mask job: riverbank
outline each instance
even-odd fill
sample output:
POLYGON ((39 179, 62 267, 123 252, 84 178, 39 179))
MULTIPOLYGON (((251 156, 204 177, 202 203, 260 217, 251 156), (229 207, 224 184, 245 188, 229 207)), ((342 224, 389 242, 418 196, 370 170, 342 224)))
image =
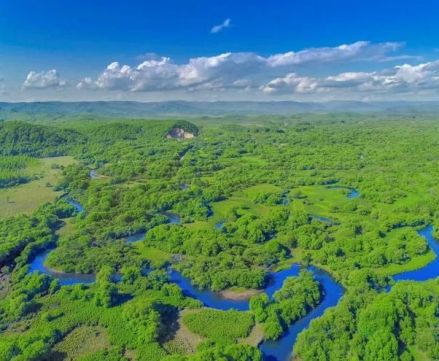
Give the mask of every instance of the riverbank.
POLYGON ((247 289, 231 288, 219 292, 219 294, 222 298, 232 300, 249 300, 250 298, 263 292, 263 290, 251 289, 247 289))

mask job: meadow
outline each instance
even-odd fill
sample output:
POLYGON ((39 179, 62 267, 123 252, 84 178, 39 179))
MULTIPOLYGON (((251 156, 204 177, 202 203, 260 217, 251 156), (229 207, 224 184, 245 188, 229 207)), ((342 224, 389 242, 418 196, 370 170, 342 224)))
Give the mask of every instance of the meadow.
POLYGON ((39 158, 41 159, 30 158, 26 167, 23 171, 29 176, 23 184, 14 184, 7 187, 0 188, 0 217, 4 218, 13 216, 19 214, 29 214, 36 210, 41 205, 47 202, 53 202, 63 193, 59 190, 55 189, 56 184, 60 181, 62 174, 61 168, 76 163, 72 156, 59 156, 61 157, 39 158))

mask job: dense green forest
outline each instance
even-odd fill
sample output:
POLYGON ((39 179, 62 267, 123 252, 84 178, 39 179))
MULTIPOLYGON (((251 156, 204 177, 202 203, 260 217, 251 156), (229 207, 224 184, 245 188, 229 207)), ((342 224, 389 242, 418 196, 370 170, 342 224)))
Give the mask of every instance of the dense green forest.
MULTIPOLYGON (((417 231, 430 224, 439 239, 439 123, 436 116, 327 114, 310 115, 208 118, 190 120, 80 119, 25 122, 7 121, 0 123, 0 192, 34 182, 40 175, 31 170, 44 158, 68 156, 75 160, 68 165, 53 164, 52 169, 60 174, 58 183, 46 185, 57 200, 42 204, 29 213, 0 218, 0 360, 23 360, 260 361, 264 356, 257 346, 264 341, 281 339, 290 328, 323 303, 329 292, 308 268, 309 264, 327 272, 345 291, 336 305, 317 318, 298 337, 293 357, 301 361, 325 360, 406 361, 439 360, 439 280, 394 282, 392 275, 424 267, 437 257, 427 242, 417 231), (248 310, 217 310, 207 307, 172 280, 172 269, 200 290, 211 291, 220 298, 251 297, 248 310), (303 265, 299 274, 287 277, 271 297, 266 291, 273 283, 273 272, 285 270, 295 264, 303 265), (62 285, 57 273, 96 274, 96 283, 62 285), (53 275, 29 272, 29 264, 43 251, 49 251, 45 264, 53 275), (166 134, 177 127, 196 135, 191 139, 169 139, 166 134), (76 208, 69 200, 79 201, 84 210, 76 208), (356 198, 349 195, 354 189, 360 193, 356 198), (138 236, 136 243, 126 240, 138 236)), ((0 207, 13 207, 6 201, 0 207)))

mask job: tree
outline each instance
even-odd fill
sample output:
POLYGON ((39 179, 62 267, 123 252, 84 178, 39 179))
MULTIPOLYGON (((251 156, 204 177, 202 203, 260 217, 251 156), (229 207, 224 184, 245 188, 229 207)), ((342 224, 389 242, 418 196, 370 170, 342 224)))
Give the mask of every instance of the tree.
POLYGON ((114 305, 117 300, 118 293, 117 288, 113 281, 113 272, 110 266, 102 266, 96 277, 96 284, 95 301, 96 305, 104 307, 110 307, 114 305))

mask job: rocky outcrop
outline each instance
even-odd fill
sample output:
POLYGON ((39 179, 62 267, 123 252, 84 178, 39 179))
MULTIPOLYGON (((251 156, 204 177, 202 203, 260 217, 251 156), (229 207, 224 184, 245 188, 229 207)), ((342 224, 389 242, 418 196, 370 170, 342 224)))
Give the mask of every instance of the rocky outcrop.
POLYGON ((167 137, 169 139, 190 139, 194 138, 195 135, 193 133, 183 130, 185 129, 179 128, 173 128, 168 132, 167 137))
POLYGON ((184 120, 180 120, 175 122, 174 123, 168 130, 166 134, 166 138, 171 139, 176 139, 180 140, 187 139, 191 139, 199 135, 199 131, 198 127, 194 124, 184 120))

